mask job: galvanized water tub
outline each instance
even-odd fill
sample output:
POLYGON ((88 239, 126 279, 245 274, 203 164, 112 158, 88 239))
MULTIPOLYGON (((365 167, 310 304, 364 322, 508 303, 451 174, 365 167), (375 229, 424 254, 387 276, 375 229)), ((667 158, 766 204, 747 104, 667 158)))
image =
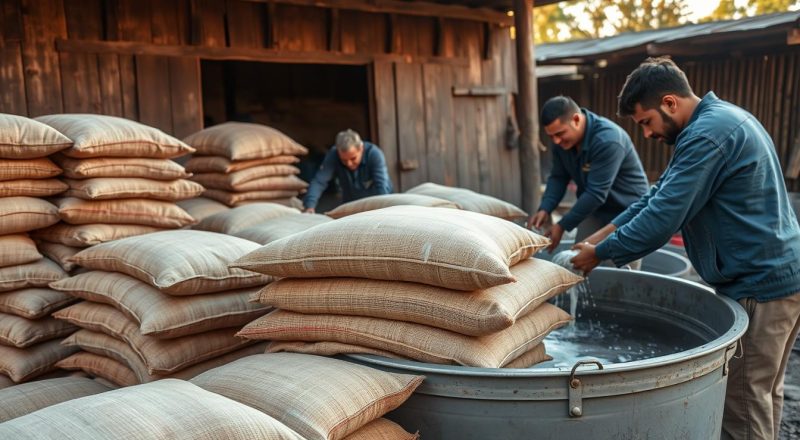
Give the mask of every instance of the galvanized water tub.
POLYGON ((426 379, 408 401, 386 416, 411 431, 419 430, 423 438, 436 440, 503 439, 712 439, 719 438, 727 376, 727 363, 747 325, 747 316, 739 304, 697 283, 650 273, 598 267, 589 277, 594 304, 584 315, 595 312, 625 320, 632 320, 668 335, 696 342, 690 349, 654 358, 615 364, 576 363, 573 368, 487 369, 437 365, 362 355, 345 356, 347 360, 390 371, 425 375, 426 379))
MULTIPOLYGON (((692 268, 691 263, 687 258, 675 252, 664 249, 659 249, 654 252, 644 257, 642 260, 641 270, 644 271, 680 278, 688 278, 692 268)), ((552 254, 545 251, 538 252, 535 257, 550 261, 554 255, 561 251, 570 249, 575 243, 571 241, 562 241, 552 254)))

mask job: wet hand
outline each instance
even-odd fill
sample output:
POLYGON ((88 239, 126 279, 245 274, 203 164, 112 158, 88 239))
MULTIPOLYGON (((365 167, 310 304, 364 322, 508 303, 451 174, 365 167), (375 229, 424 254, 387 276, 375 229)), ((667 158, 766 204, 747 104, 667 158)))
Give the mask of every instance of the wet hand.
POLYGON ((554 250, 558 247, 563 236, 564 230, 559 224, 555 224, 545 235, 546 237, 550 238, 551 242, 550 246, 547 247, 548 253, 552 254, 554 250))
POLYGON ((570 260, 576 270, 582 271, 587 276, 593 269, 599 265, 600 261, 597 257, 595 250, 596 246, 587 242, 582 242, 574 245, 571 249, 579 251, 578 255, 570 260))

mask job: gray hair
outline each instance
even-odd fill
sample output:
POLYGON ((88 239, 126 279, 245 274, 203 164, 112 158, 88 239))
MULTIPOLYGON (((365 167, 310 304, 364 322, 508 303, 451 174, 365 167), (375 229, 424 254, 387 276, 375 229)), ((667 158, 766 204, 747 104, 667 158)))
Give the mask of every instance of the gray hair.
POLYGON ((336 137, 335 146, 338 151, 347 151, 355 147, 361 147, 363 143, 358 133, 352 129, 348 129, 338 133, 336 137))

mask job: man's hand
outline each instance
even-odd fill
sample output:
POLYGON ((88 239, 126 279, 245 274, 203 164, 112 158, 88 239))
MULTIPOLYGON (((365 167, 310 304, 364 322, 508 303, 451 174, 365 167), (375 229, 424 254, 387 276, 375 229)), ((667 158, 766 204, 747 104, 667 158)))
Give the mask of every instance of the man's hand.
POLYGON ((315 212, 315 208, 311 207, 313 208, 305 208, 303 211, 303 213, 314 214, 315 212))
POLYGON ((552 254, 554 250, 558 247, 562 238, 564 231, 563 227, 560 226, 560 224, 554 224, 549 231, 543 234, 551 240, 551 245, 547 247, 548 253, 552 254))
POLYGON ((535 215, 529 217, 526 225, 529 230, 532 227, 541 230, 543 226, 549 224, 551 220, 551 214, 543 210, 539 210, 535 215))
POLYGON ((575 244, 572 248, 574 250, 579 250, 578 254, 570 260, 575 269, 582 271, 587 276, 592 270, 600 264, 600 260, 596 257, 595 245, 585 242, 575 244))

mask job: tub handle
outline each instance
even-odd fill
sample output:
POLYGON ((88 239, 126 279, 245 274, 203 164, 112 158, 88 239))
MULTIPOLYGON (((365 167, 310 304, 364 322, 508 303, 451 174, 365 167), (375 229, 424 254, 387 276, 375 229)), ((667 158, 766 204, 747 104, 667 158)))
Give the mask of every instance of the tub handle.
POLYGON ((568 413, 570 417, 580 417, 583 415, 582 404, 582 381, 576 376, 576 372, 579 367, 583 365, 597 365, 599 370, 603 370, 604 368, 601 362, 597 360, 591 359, 576 362, 571 371, 568 384, 568 413))

